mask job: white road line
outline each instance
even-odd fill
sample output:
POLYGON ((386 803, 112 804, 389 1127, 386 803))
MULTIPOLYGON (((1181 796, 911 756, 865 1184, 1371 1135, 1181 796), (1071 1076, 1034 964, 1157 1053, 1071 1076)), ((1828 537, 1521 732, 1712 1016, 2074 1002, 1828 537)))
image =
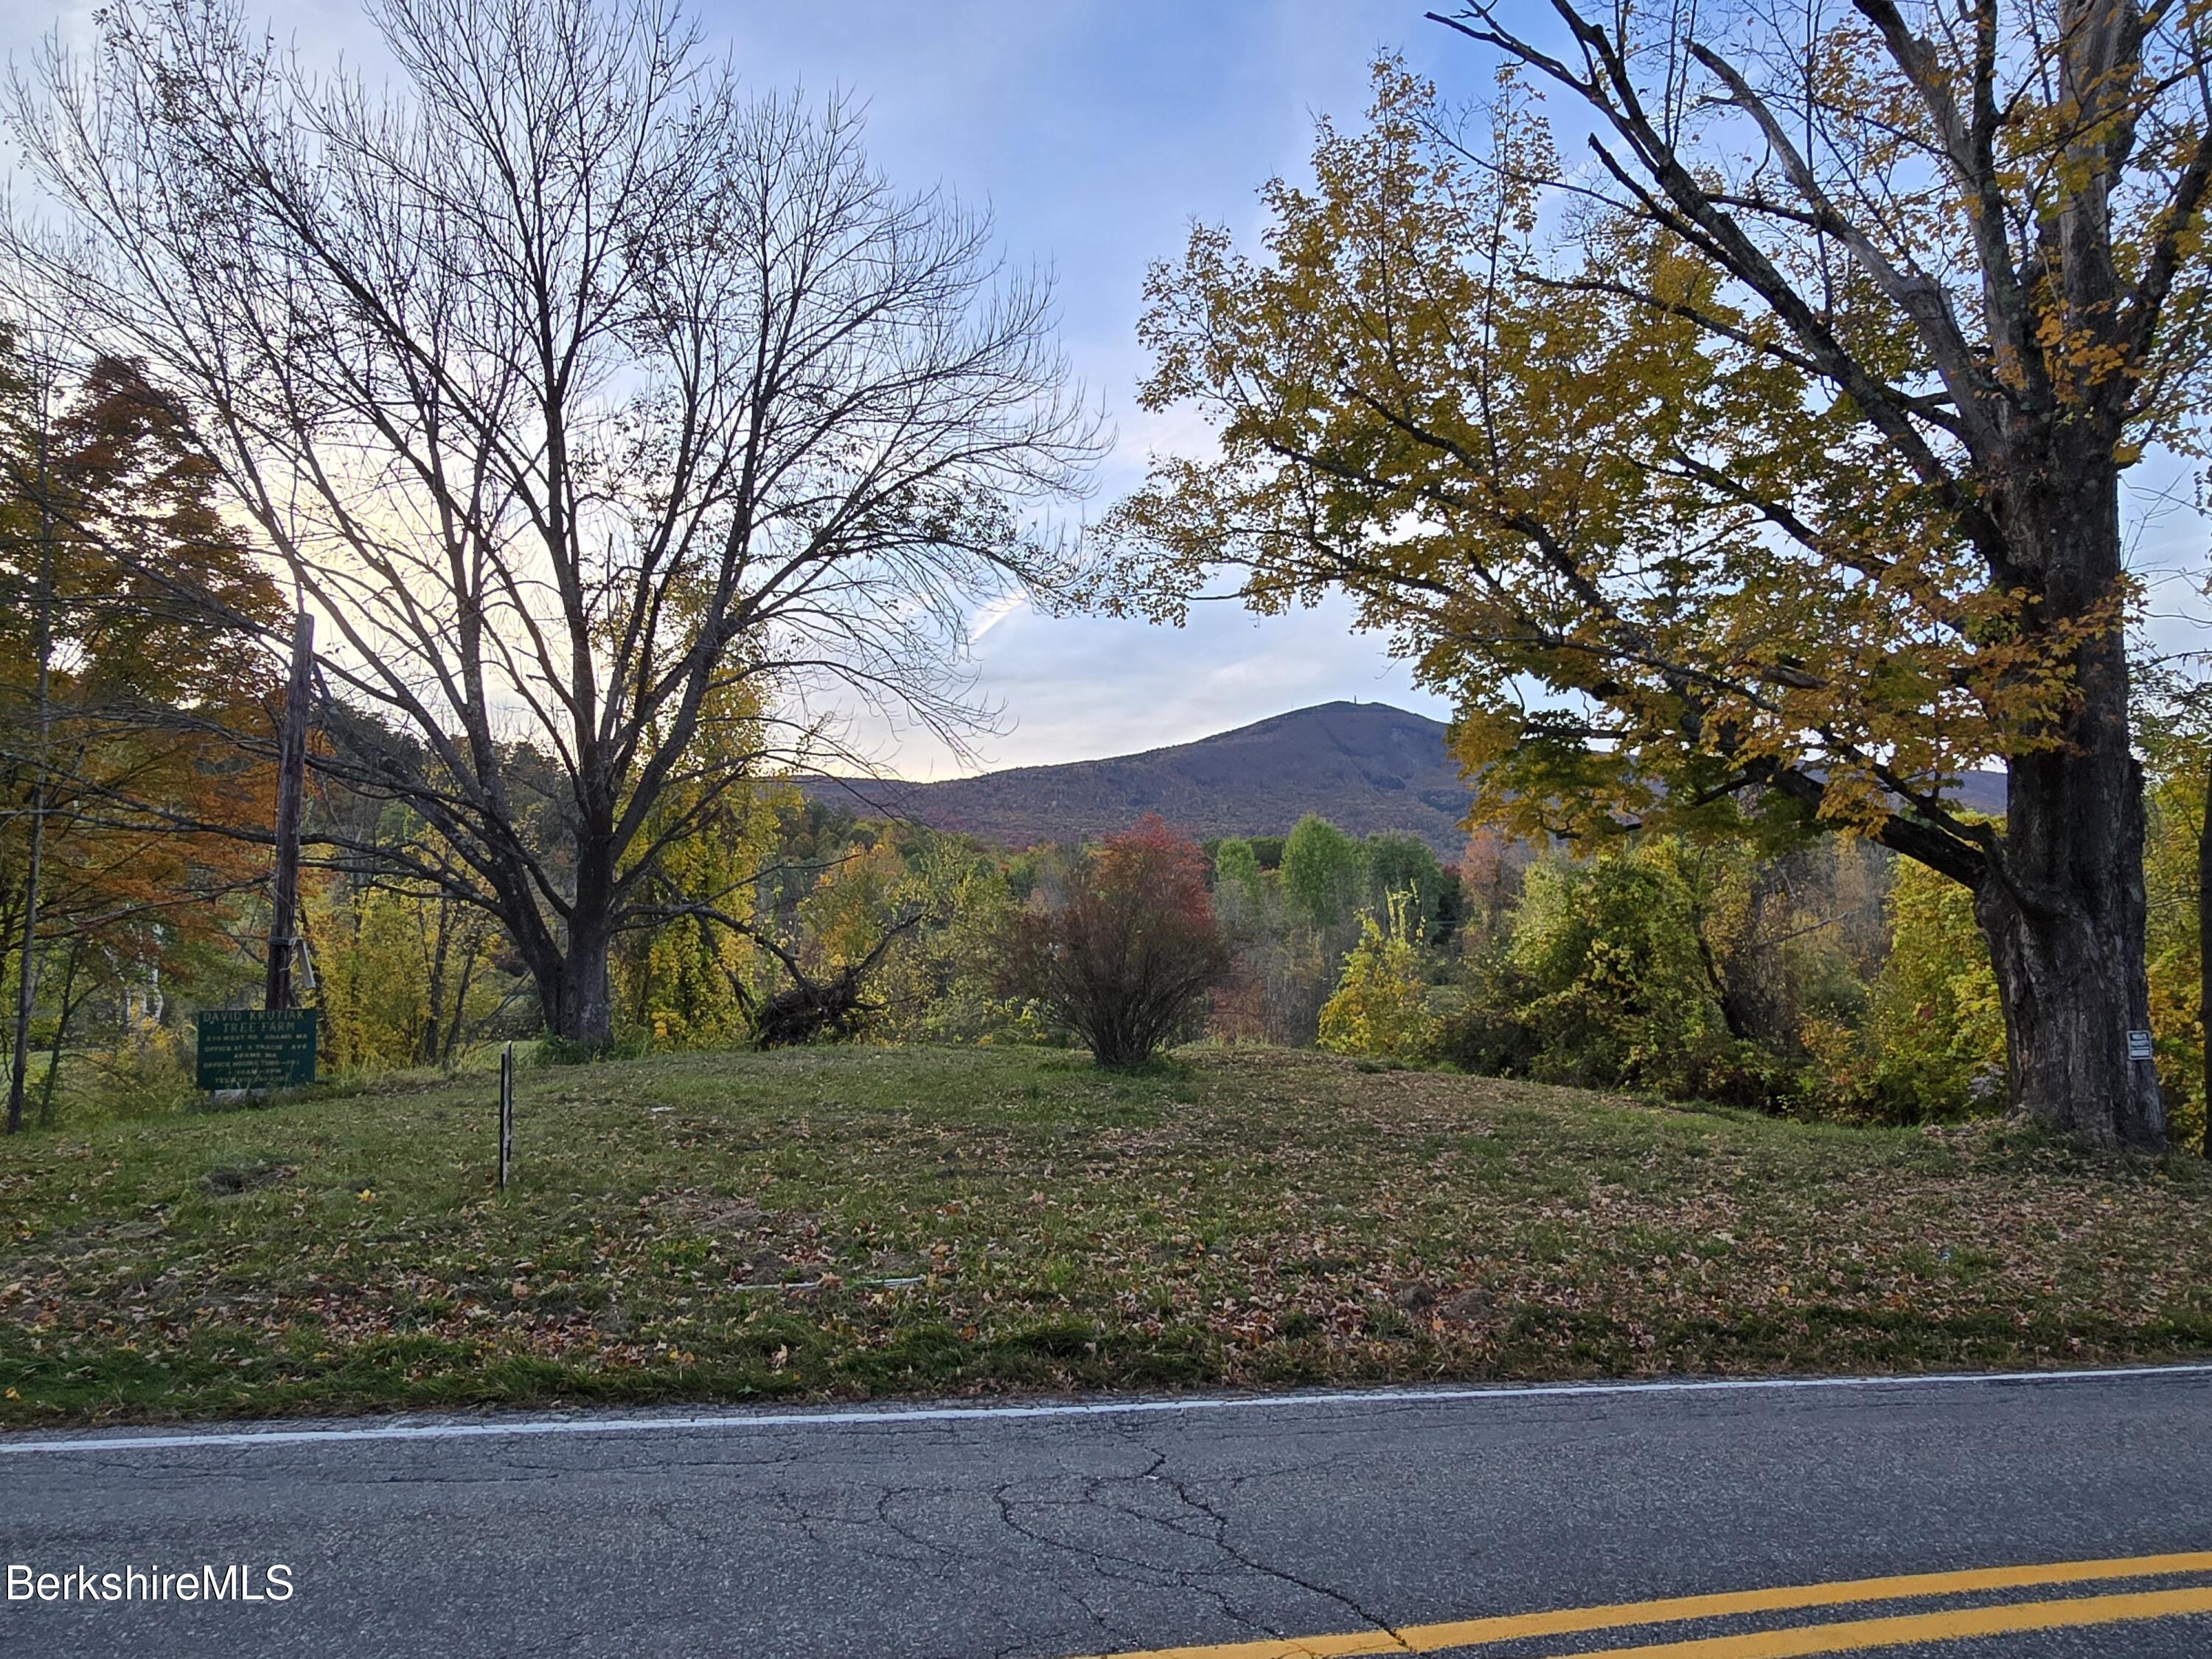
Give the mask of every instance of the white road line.
POLYGON ((1389 1405, 1413 1405, 1546 1398, 1989 1386, 2212 1376, 2212 1362, 2079 1370, 1714 1379, 1395 1389, 1249 1395, 1212 1395, 1007 1406, 887 1407, 771 1413, 732 1408, 711 1414, 388 1422, 316 1428, 274 1428, 151 1434, 126 1431, 61 1437, 0 1437, 0 1455, 146 1450, 374 1441, 406 1441, 746 1431, 767 1428, 854 1426, 1389 1405))

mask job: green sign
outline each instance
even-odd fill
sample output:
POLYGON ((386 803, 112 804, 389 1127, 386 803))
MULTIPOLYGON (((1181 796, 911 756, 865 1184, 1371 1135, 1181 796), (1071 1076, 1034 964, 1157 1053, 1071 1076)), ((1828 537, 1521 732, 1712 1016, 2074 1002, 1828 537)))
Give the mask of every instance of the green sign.
POLYGON ((316 1011, 311 1008, 270 1011, 228 1011, 202 1012, 198 1015, 197 1087, 216 1091, 276 1088, 313 1082, 316 1073, 316 1011))

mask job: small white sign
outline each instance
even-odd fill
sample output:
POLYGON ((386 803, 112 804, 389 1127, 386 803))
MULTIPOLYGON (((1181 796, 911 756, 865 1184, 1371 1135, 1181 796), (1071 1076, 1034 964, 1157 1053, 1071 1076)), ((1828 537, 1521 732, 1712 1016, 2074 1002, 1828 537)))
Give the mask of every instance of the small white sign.
POLYGON ((2131 1061, 2150 1060, 2153 1057, 2152 1033, 2148 1030, 2131 1030, 2127 1032, 2128 1056, 2131 1061))

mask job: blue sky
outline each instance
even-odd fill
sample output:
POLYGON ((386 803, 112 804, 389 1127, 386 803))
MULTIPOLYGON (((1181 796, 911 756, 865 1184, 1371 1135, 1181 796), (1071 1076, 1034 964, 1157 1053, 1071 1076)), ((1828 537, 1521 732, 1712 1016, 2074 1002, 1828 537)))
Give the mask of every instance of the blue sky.
MULTIPOLYGON (((1487 78, 1469 46, 1422 19, 1420 0, 945 0, 921 4, 760 5, 724 3, 702 14, 751 74, 769 83, 840 84, 868 100, 872 149, 893 174, 913 183, 940 179, 969 198, 989 201, 1010 254, 1048 260, 1058 277, 1064 339, 1079 374, 1103 404, 1118 436, 1093 513, 1140 478, 1146 451, 1199 441, 1190 425, 1153 419, 1135 407, 1134 388, 1146 364, 1133 337, 1146 264, 1179 250, 1192 219, 1256 228, 1255 188, 1271 175, 1301 167, 1317 112, 1352 118, 1365 106, 1368 66, 1379 49, 1400 48, 1449 86, 1487 78)), ((991 619, 974 646, 978 692, 1004 709, 1003 732, 975 739, 977 757, 994 765, 1105 756, 1190 738, 1314 702, 1341 697, 1386 700, 1440 715, 1448 713, 1336 607, 1263 623, 1231 606, 1209 606, 1182 629, 1015 611, 991 619)), ((870 732, 896 769, 922 776, 956 768, 953 759, 915 734, 870 732)))
MULTIPOLYGON (((1255 189, 1271 175, 1301 167, 1318 112, 1353 118, 1365 106, 1368 66, 1379 49, 1399 48, 1447 85, 1480 85, 1488 76, 1471 46, 1422 18, 1423 0, 692 0, 710 46, 728 52, 755 85, 853 93, 867 105, 870 150, 896 180, 915 186, 937 183, 992 209, 1008 257, 1047 264, 1056 274, 1064 341, 1079 374, 1105 411, 1118 439, 1086 514, 1096 514, 1141 476, 1147 449, 1200 441, 1191 424, 1154 421, 1135 407, 1134 387, 1146 366, 1133 335, 1146 264, 1179 250, 1193 218, 1256 228, 1255 189)), ((1354 635, 1336 607, 1261 623, 1234 606, 1212 605, 1180 630, 1095 618, 1048 618, 1022 610, 986 616, 974 649, 975 695, 1000 711, 965 763, 923 734, 858 715, 854 741, 890 769, 913 775, 1103 756, 1186 740, 1305 704, 1339 697, 1383 700, 1443 716, 1445 705, 1418 690, 1377 639, 1354 635)), ((374 32, 354 0, 262 0, 274 32, 320 55, 335 50, 374 61, 374 32)), ((91 6, 22 0, 0 9, 0 52, 19 52, 52 27, 85 39, 91 6)))
MULTIPOLYGON (((1301 171, 1317 113, 1353 120, 1366 104, 1368 66, 1379 51, 1397 50, 1453 95, 1469 96, 1487 87, 1492 64, 1474 45, 1423 19, 1424 0, 691 0, 711 47, 728 52, 755 85, 855 94, 868 107, 871 150, 892 177, 908 185, 939 184, 993 210, 1007 256, 1055 271, 1066 348, 1117 434, 1092 515, 1140 477, 1150 450, 1202 450, 1203 433, 1189 419, 1150 417, 1135 406, 1134 388, 1146 365, 1133 335, 1146 264, 1177 252, 1193 219, 1229 224, 1247 243, 1260 223, 1255 190, 1269 176, 1301 171)), ((1208 605, 1181 630, 1096 618, 1048 618, 1022 609, 985 615, 974 648, 975 696, 1000 710, 994 729, 975 733, 965 760, 921 733, 855 713, 854 744, 890 769, 913 776, 1103 756, 1188 739, 1315 702, 1358 696, 1447 715, 1374 637, 1354 635, 1339 606, 1261 622, 1231 605, 1208 605)), ((2152 462, 2131 482, 2139 570, 2154 580, 2166 649, 2200 637, 2188 586, 2169 573, 2202 570, 2203 520, 2185 505, 2158 510, 2154 498, 2181 471, 2152 462)), ((374 32, 355 0, 261 0, 275 32, 311 49, 374 59, 374 32)), ((82 39, 91 5, 19 0, 0 9, 0 52, 15 52, 55 26, 82 39)))

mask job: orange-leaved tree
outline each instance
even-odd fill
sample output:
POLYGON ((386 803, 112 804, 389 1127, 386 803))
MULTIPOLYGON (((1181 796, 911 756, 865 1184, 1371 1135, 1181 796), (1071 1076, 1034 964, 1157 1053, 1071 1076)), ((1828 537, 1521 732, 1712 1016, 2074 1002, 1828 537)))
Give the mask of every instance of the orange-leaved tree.
POLYGON ((1004 946, 1002 986, 1009 994, 1029 998, 1085 1043, 1102 1066, 1139 1065, 1191 1026, 1212 988, 1226 978, 1231 961, 1206 886, 1207 861, 1201 848, 1150 813, 1130 830, 1106 838, 1067 872, 1056 898, 1045 896, 1009 919, 1004 946))
POLYGON ((0 845, 1 959, 12 969, 9 1125, 20 1127, 26 1091, 26 1038, 33 1005, 42 999, 54 1016, 46 1098, 70 1018, 89 992, 151 986, 191 952, 228 946, 226 896, 243 894, 265 869, 267 776, 234 739, 269 723, 259 697, 269 679, 258 638, 285 610, 270 580, 212 502, 214 477, 179 407, 149 386, 136 364, 107 357, 68 365, 0 333, 0 845))

